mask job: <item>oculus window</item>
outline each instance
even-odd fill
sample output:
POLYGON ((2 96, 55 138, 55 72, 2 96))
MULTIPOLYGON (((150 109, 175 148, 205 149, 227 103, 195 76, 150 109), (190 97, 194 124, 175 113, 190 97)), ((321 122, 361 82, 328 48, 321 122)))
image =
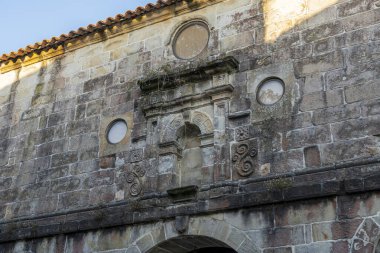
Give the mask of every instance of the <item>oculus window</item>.
POLYGON ((121 119, 119 119, 114 121, 109 125, 107 133, 107 139, 110 144, 115 144, 119 143, 126 137, 128 129, 127 123, 123 120, 121 119))
POLYGON ((259 86, 257 92, 257 99, 260 104, 265 105, 273 105, 279 101, 280 101, 283 96, 285 91, 285 87, 284 83, 281 79, 277 78, 271 78, 264 80, 259 86))

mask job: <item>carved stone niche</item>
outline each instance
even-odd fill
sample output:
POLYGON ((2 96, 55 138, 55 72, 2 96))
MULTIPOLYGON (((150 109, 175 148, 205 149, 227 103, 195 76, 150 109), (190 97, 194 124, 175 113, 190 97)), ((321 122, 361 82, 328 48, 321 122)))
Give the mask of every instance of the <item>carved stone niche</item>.
POLYGON ((170 69, 163 69, 140 81, 139 84, 142 91, 142 109, 148 122, 156 122, 159 131, 148 133, 147 142, 158 145, 158 187, 167 187, 158 189, 160 192, 172 188, 185 187, 191 185, 199 185, 213 182, 215 174, 222 174, 215 171, 215 157, 220 157, 217 153, 221 149, 216 149, 215 145, 224 145, 226 140, 218 136, 224 136, 226 119, 224 115, 218 115, 218 108, 227 108, 233 89, 231 83, 232 75, 238 68, 238 62, 232 56, 208 62, 204 62, 182 68, 170 69), (158 133, 160 136, 159 140, 153 135, 158 133))
MULTIPOLYGON (((214 164, 213 158, 214 148, 214 144, 213 123, 211 119, 207 114, 196 111, 191 111, 189 118, 184 117, 183 114, 178 114, 173 117, 168 125, 164 128, 159 145, 160 161, 166 161, 159 164, 159 174, 165 174, 172 173, 175 179, 176 184, 172 185, 173 187, 195 185, 199 185, 211 180, 212 175, 206 176, 204 172, 208 165, 214 164)), ((212 107, 207 110, 207 108, 202 108, 208 112, 212 107)), ((169 120, 164 117, 164 121, 169 120)))

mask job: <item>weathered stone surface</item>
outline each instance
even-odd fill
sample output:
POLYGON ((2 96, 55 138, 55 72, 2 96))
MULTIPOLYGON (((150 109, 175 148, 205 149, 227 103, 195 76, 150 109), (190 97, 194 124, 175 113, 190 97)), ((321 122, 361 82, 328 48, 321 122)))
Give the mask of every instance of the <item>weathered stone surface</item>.
POLYGON ((377 82, 372 82, 374 83, 362 84, 350 87, 345 88, 345 93, 346 101, 350 103, 360 101, 376 98, 380 97, 380 90, 379 86, 377 82))
POLYGON ((304 234, 303 226, 294 226, 296 227, 276 228, 278 229, 260 231, 254 232, 248 232, 248 236, 255 241, 258 246, 262 248, 275 247, 279 247, 289 245, 295 245, 304 243, 303 232, 304 234))
POLYGON ((333 164, 343 160, 353 160, 362 158, 371 157, 377 152, 377 143, 371 138, 361 138, 363 139, 340 141, 342 142, 335 142, 331 144, 322 145, 321 148, 322 157, 321 158, 322 164, 333 164))
POLYGON ((325 124, 338 122, 344 120, 358 118, 361 116, 361 112, 359 104, 350 104, 346 105, 338 106, 324 109, 316 110, 313 113, 313 117, 312 122, 316 125, 323 125, 325 124))
POLYGON ((374 1, 372 0, 367 0, 363 1, 350 1, 339 5, 338 10, 338 15, 339 17, 343 17, 367 11, 371 9, 374 3, 374 1))
POLYGON ((362 222, 363 222, 362 219, 357 219, 353 220, 349 220, 337 222, 331 222, 314 224, 312 225, 313 237, 313 241, 316 242, 321 241, 334 240, 349 239, 353 237, 356 232, 357 229, 362 222))
POLYGON ((56 154, 52 156, 52 167, 55 167, 64 165, 73 163, 77 161, 78 161, 78 156, 77 152, 72 151, 70 152, 63 153, 59 154, 56 154))
POLYGON ((380 134, 379 124, 380 122, 380 117, 374 116, 375 117, 362 118, 354 120, 343 121, 338 123, 332 124, 332 133, 334 140, 340 141, 349 139, 358 138, 369 136, 376 136, 380 134))
POLYGON ((83 120, 75 121, 70 122, 67 127, 67 132, 68 136, 72 136, 80 134, 95 132, 98 130, 99 126, 99 118, 97 117, 92 117, 83 120))
POLYGON ((84 93, 104 88, 112 84, 113 80, 113 76, 114 75, 110 74, 95 79, 93 80, 88 81, 84 83, 83 91, 84 93))
POLYGON ((328 37, 336 35, 343 32, 343 28, 341 23, 339 22, 333 22, 335 23, 330 23, 324 24, 320 26, 312 28, 302 32, 302 36, 305 42, 308 43, 328 37))
POLYGON ((56 179, 58 180, 53 180, 51 186, 51 190, 55 193, 64 192, 73 191, 78 189, 80 185, 80 178, 74 177, 66 177, 68 178, 56 179))
POLYGON ((275 209, 275 220, 276 224, 281 226, 302 224, 306 224, 321 221, 330 221, 335 220, 336 216, 336 204, 335 199, 327 199, 323 201, 319 201, 304 203, 299 203, 299 205, 282 205, 275 209), (304 207, 305 203, 309 207, 307 208, 304 207))
POLYGON ((284 146, 287 150, 288 149, 298 148, 306 146, 331 142, 331 136, 329 127, 325 126, 316 126, 318 127, 313 127, 297 130, 292 131, 287 133, 286 135, 286 139, 284 141, 284 146))
POLYGON ((281 247, 277 248, 266 249, 262 252, 267 253, 291 253, 293 252, 291 247, 281 247))
POLYGON ((334 90, 332 91, 311 93, 303 96, 302 101, 300 105, 300 109, 303 111, 309 111, 317 109, 335 106, 342 105, 343 103, 343 91, 341 90, 334 90))
POLYGON ((316 167, 320 166, 321 162, 320 153, 318 146, 311 146, 304 149, 305 163, 306 167, 310 168, 311 167, 316 167))
MULTIPOLYGON (((159 11, 151 6, 145 11, 138 9, 138 16, 117 21, 107 20, 105 30, 98 23, 96 32, 68 40, 57 48, 36 52, 14 62, 0 64, 0 252, 52 252, 145 253, 190 252, 197 248, 230 246, 239 253, 374 252, 379 222, 380 94, 379 86, 380 70, 380 5, 378 0, 311 0, 283 1, 215 0, 174 1, 159 11), (178 59, 173 51, 173 41, 177 40, 176 32, 194 19, 207 26, 202 41, 208 45, 189 60, 178 59), (284 84, 285 95, 274 105, 259 104, 257 93, 261 83, 271 78, 281 78, 284 84), (119 119, 125 120, 128 126, 126 137, 118 144, 111 144, 107 138, 110 123, 119 119), (190 186, 193 192, 178 203, 168 190, 190 186)), ((197 39, 186 35, 185 48, 195 49, 197 39)))
POLYGON ((306 252, 310 253, 327 252, 333 253, 334 252, 349 252, 349 247, 350 249, 348 242, 343 241, 341 242, 337 241, 339 242, 331 242, 315 243, 308 245, 302 246, 298 246, 294 249, 296 253, 306 252))
POLYGON ((331 70, 343 67, 343 56, 342 52, 338 51, 334 52, 332 52, 317 56, 303 59, 295 62, 295 72, 297 77, 301 77, 309 74, 331 70))

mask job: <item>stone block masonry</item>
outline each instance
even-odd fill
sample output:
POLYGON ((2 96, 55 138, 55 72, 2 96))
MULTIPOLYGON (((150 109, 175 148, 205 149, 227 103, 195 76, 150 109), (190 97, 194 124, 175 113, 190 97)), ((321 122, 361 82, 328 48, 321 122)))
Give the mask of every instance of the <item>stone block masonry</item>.
POLYGON ((285 253, 349 253, 380 252, 380 57, 380 2, 373 0, 316 0, 283 2, 276 0, 197 0, 177 2, 154 12, 103 30, 99 30, 65 43, 63 53, 58 48, 13 62, 2 62, 0 68, 0 253, 17 252, 138 252, 187 252, 208 246, 228 248, 238 252, 285 253), (121 127, 116 132, 121 141, 112 144, 108 135, 113 126, 121 127), (180 42, 186 37, 191 46, 172 46, 180 42), (202 36, 188 36, 187 30, 202 32, 202 36))

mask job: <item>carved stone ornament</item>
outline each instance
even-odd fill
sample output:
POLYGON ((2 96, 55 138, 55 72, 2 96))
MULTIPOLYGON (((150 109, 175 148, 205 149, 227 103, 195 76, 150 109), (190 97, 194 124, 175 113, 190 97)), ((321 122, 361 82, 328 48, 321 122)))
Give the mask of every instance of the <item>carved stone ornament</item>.
POLYGON ((249 127, 247 126, 242 126, 244 127, 240 127, 236 129, 235 133, 235 137, 236 141, 242 141, 248 139, 249 139, 250 135, 249 134, 249 127))
POLYGON ((247 177, 251 175, 255 171, 254 166, 254 159, 257 155, 257 149, 250 146, 248 142, 244 142, 246 143, 242 143, 235 145, 235 148, 232 157, 233 168, 236 170, 239 175, 243 177, 247 177))
POLYGON ((145 176, 146 172, 144 168, 139 165, 135 165, 132 171, 127 173, 126 176, 126 180, 129 185, 130 185, 129 190, 131 196, 139 196, 142 190, 142 178, 145 176))
POLYGON ((187 231, 189 224, 189 220, 190 220, 189 216, 177 216, 175 219, 175 221, 174 226, 178 233, 182 234, 183 233, 187 231))
POLYGON ((133 163, 139 162, 143 160, 143 150, 141 149, 135 149, 137 150, 132 150, 130 153, 130 161, 133 163))

